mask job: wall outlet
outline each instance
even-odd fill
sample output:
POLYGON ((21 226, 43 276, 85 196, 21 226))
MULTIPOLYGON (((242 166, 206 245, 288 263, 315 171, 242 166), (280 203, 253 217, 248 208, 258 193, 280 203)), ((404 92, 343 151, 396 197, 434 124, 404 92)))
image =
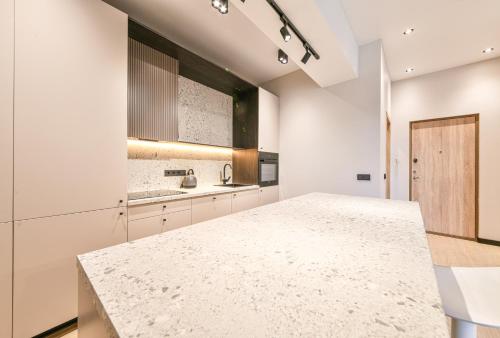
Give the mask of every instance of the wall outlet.
POLYGON ((165 170, 164 172, 164 176, 166 177, 177 176, 185 176, 186 174, 186 170, 165 170))
POLYGON ((357 180, 360 181, 371 181, 371 175, 369 174, 357 174, 357 180))

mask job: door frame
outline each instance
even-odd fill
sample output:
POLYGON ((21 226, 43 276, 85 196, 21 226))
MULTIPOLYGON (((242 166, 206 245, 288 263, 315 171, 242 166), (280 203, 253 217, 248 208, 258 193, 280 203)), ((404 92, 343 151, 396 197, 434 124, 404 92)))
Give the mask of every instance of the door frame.
POLYGON ((385 163, 386 167, 385 194, 385 199, 390 199, 391 197, 391 163, 392 165, 391 157, 391 153, 392 127, 391 120, 390 120, 388 112, 386 112, 386 145, 385 149, 386 155, 386 159, 385 163))
POLYGON ((426 231, 428 233, 440 235, 450 237, 463 239, 477 241, 478 239, 479 213, 479 117, 479 113, 474 113, 472 114, 460 115, 437 118, 418 120, 414 120, 409 122, 409 154, 408 158, 409 162, 408 176, 409 182, 409 201, 413 200, 412 199, 412 128, 413 124, 423 122, 427 122, 447 120, 459 118, 474 117, 475 119, 475 232, 475 236, 473 239, 464 237, 426 231))

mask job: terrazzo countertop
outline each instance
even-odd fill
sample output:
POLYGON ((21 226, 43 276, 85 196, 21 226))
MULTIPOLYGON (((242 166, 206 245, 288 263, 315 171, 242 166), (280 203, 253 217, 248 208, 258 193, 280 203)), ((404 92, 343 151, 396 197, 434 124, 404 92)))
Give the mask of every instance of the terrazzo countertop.
POLYGON ((325 337, 449 337, 418 203, 315 193, 268 205, 79 256, 79 269, 85 281, 90 283, 97 310, 113 337, 165 337, 170 336, 237 337, 288 337, 292 336, 325 337))
POLYGON ((249 190, 253 190, 261 188, 257 185, 250 185, 246 186, 231 188, 232 187, 210 186, 205 186, 187 189, 188 188, 179 188, 173 190, 185 192, 184 194, 175 195, 158 197, 148 198, 133 200, 128 200, 128 206, 142 205, 146 204, 191 198, 207 196, 226 193, 231 193, 249 190))

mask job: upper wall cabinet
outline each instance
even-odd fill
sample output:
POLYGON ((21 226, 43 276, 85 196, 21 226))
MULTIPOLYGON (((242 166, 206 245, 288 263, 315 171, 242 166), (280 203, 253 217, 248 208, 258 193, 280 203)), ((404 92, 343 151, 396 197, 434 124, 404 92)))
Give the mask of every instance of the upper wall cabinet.
POLYGON ((128 136, 142 139, 166 141, 177 141, 178 137, 177 117, 178 101, 178 70, 179 66, 177 60, 159 51, 130 38, 129 43, 128 97, 128 136))
POLYGON ((232 137, 233 105, 233 98, 228 95, 181 76, 179 78, 179 97, 178 101, 179 141, 192 143, 213 145, 218 146, 232 147, 233 143, 232 137))
MULTIPOLYGON (((14 0, 2 0, 0 3, 0 44, 3 48, 0 48, 0 222, 12 221, 12 214, 13 160, 13 101, 14 47, 14 0)), ((1 337, 2 330, 0 330, 1 337)))
POLYGON ((153 31, 131 20, 129 20, 129 35, 131 43, 129 61, 129 137, 162 141, 175 141, 229 147, 246 148, 257 148, 257 88, 226 70, 177 45, 153 31))
POLYGON ((16 0, 15 22, 16 36, 15 71, 14 178, 14 216, 16 220, 116 207, 127 200, 127 33, 128 19, 126 15, 100 0, 16 0))
POLYGON ((258 122, 258 147, 259 151, 278 153, 279 149, 279 97, 259 87, 258 122))
POLYGON ((232 128, 233 102, 231 96, 179 75, 179 62, 166 54, 135 40, 129 38, 129 79, 128 112, 128 136, 136 138, 161 141, 174 141, 232 147, 232 128))
POLYGON ((258 119, 259 95, 258 88, 253 88, 235 93, 234 98, 233 131, 233 147, 243 149, 257 149, 258 145, 258 119))

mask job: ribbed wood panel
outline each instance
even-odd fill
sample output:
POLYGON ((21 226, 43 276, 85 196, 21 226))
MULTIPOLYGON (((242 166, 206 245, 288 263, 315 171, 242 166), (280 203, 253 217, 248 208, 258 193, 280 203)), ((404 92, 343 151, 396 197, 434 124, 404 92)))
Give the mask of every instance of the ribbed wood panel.
POLYGON ((164 141, 178 141, 178 122, 177 118, 178 96, 178 61, 171 57, 139 42, 129 38, 129 60, 128 83, 128 136, 144 139, 164 141))

